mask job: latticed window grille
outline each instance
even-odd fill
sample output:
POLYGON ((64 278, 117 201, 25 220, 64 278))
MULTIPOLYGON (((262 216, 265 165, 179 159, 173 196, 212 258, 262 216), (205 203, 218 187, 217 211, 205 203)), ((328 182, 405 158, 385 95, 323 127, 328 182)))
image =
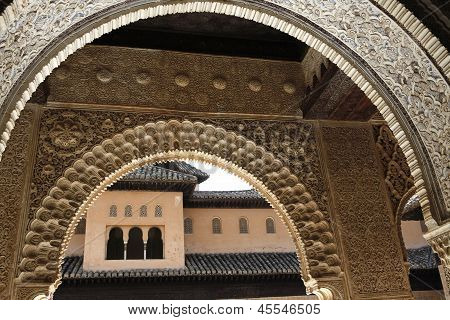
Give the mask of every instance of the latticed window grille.
POLYGON ((162 217, 163 213, 162 207, 159 205, 158 204, 155 208, 155 217, 162 217))
POLYGON ((193 223, 191 218, 185 218, 184 221, 184 233, 187 234, 192 234, 193 232, 193 223))
POLYGON ((242 217, 242 218, 239 219, 239 231, 241 234, 245 234, 248 233, 248 221, 247 219, 242 217))
POLYGON ((266 233, 275 233, 275 228, 274 219, 270 217, 266 219, 266 233))
POLYGON ((109 215, 111 217, 117 217, 117 206, 115 205, 111 205, 109 215))
POLYGON ((142 205, 140 208, 140 217, 146 217, 147 215, 147 207, 146 205, 142 205))
POLYGON ((132 215, 132 206, 130 205, 126 205, 125 208, 125 217, 131 217, 132 215))
POLYGON ((213 234, 218 234, 222 233, 221 222, 220 218, 213 218, 212 223, 212 230, 213 234))

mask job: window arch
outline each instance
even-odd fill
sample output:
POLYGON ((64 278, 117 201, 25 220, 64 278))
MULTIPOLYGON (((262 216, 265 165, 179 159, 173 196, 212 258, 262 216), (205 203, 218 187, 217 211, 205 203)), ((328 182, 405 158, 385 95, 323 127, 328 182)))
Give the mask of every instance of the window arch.
POLYGON ((222 232, 221 218, 216 217, 212 219, 212 230, 213 234, 221 234, 222 232))
POLYGON ((160 205, 156 205, 155 210, 155 217, 162 217, 163 211, 162 212, 162 207, 160 205))
POLYGON ((160 229, 156 227, 152 227, 148 232, 148 239, 146 247, 146 259, 163 259, 163 246, 162 233, 160 229))
POLYGON ((127 260, 135 260, 144 259, 144 249, 143 234, 141 229, 137 227, 130 228, 127 246, 126 255, 127 260))
POLYGON ((243 217, 242 216, 239 220, 239 233, 243 234, 247 234, 248 232, 248 222, 247 218, 243 217))
POLYGON ((132 215, 132 206, 130 205, 126 205, 125 208, 125 217, 131 217, 132 215))
POLYGON ((193 222, 191 218, 185 218, 184 221, 184 233, 187 234, 192 234, 193 232, 193 222))
POLYGON ((266 217, 266 233, 275 233, 275 226, 274 219, 272 217, 268 217, 267 219, 266 217))
POLYGON ((123 260, 124 258, 124 249, 123 232, 120 228, 116 227, 110 230, 107 245, 107 251, 106 260, 123 260))
POLYGON ((111 217, 117 217, 117 205, 111 205, 109 215, 111 217))
POLYGON ((140 207, 140 211, 139 216, 142 217, 146 217, 147 215, 147 207, 146 205, 143 205, 140 207))

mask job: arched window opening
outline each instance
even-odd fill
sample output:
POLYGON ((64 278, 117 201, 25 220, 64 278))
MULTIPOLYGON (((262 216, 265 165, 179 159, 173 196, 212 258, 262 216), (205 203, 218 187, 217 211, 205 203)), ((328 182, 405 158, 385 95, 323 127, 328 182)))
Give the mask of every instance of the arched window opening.
POLYGON ((159 205, 158 204, 155 208, 155 217, 162 217, 163 212, 162 211, 162 207, 159 205))
POLYGON ((213 234, 220 234, 222 233, 222 229, 221 222, 220 218, 213 218, 212 223, 212 230, 213 234))
POLYGON ((111 205, 109 215, 111 217, 117 217, 117 205, 111 205))
POLYGON ((126 205, 125 210, 125 217, 131 217, 132 215, 132 206, 130 205, 126 205))
POLYGON ((163 246, 162 233, 160 229, 156 227, 152 227, 148 232, 148 239, 146 249, 146 259, 163 259, 163 246))
POLYGON ((270 217, 269 216, 266 220, 266 233, 275 233, 275 226, 274 219, 270 217))
POLYGON ((140 208, 140 217, 146 217, 147 215, 147 207, 146 205, 142 205, 140 208))
POLYGON ((137 227, 135 227, 131 229, 130 228, 126 254, 127 260, 135 260, 144 259, 144 249, 143 234, 141 229, 137 227))
POLYGON ((247 234, 248 232, 248 220, 246 218, 242 217, 239 220, 239 233, 243 234, 247 234))
POLYGON ((192 234, 193 232, 193 223, 191 218, 185 218, 184 221, 184 233, 187 234, 192 234))
POLYGON ((106 260, 123 260, 124 258, 124 248, 123 233, 121 229, 117 227, 110 229, 107 245, 107 251, 106 260))

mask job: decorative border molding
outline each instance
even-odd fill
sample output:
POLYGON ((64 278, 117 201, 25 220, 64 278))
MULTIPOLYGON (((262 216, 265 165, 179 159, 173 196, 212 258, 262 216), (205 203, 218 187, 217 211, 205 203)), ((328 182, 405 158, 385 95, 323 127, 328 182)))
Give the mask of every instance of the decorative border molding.
MULTIPOLYGON (((173 3, 157 5, 163 1, 147 3, 144 8, 143 1, 128 2, 128 12, 116 17, 110 16, 110 20, 86 33, 68 45, 43 66, 25 90, 11 114, 0 140, 0 156, 3 152, 15 123, 26 103, 39 84, 70 54, 96 38, 115 29, 138 20, 168 14, 192 12, 211 12, 235 16, 265 24, 288 34, 304 42, 321 53, 334 63, 354 81, 377 107, 393 132, 406 156, 414 178, 424 215, 431 216, 425 181, 416 156, 398 118, 400 113, 404 126, 411 125, 418 133, 408 133, 419 137, 416 151, 423 149, 421 142, 426 146, 422 158, 423 166, 432 168, 425 179, 438 181, 428 181, 428 188, 434 188, 436 206, 445 206, 436 210, 450 210, 450 184, 445 166, 448 148, 443 124, 450 122, 448 107, 450 88, 443 75, 411 37, 378 8, 367 0, 353 3, 343 0, 326 2, 319 8, 311 3, 287 0, 271 0, 278 12, 281 8, 301 17, 314 26, 318 25, 331 38, 335 35, 335 42, 327 44, 301 28, 263 11, 274 7, 269 4, 259 4, 261 11, 249 8, 253 3, 236 4, 217 2, 199 2, 173 3), (337 51, 345 52, 348 48, 359 55, 370 67, 359 65, 360 70, 368 68, 379 76, 379 81, 392 89, 391 96, 395 96, 402 103, 403 110, 390 106, 366 78, 337 51), (349 24, 345 27, 340 24, 346 19, 349 24)), ((68 21, 58 20, 58 29, 51 23, 37 23, 26 18, 34 19, 44 8, 48 13, 56 10, 56 3, 26 4, 21 2, 6 10, 0 26, 0 41, 7 42, 7 50, 0 48, 0 53, 4 55, 0 69, 5 78, 1 90, 0 103, 4 104, 6 96, 40 53, 45 49, 47 44, 83 20, 124 4, 124 0, 90 1, 80 3, 74 0, 66 0, 66 11, 68 21), (35 49, 19 40, 26 36, 25 29, 43 37, 35 49)), ((437 227, 435 221, 429 218, 429 228, 437 227)), ((58 18, 39 15, 41 20, 58 18)), ((300 17, 295 19, 301 24, 300 17)))
POLYGON ((434 36, 430 30, 410 11, 402 4, 396 0, 370 0, 382 8, 394 18, 398 24, 399 24, 413 36, 435 61, 435 62, 442 70, 447 79, 450 79, 450 57, 448 51, 438 38, 434 36))

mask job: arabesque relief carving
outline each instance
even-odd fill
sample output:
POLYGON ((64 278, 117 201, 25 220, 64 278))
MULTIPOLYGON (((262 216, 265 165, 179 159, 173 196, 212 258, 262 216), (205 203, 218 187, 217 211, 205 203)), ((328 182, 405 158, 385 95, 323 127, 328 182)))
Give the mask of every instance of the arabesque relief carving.
POLYGON ((403 265, 402 250, 397 232, 396 222, 388 203, 388 197, 381 174, 381 167, 376 153, 370 125, 358 126, 323 126, 322 131, 327 161, 329 179, 333 201, 332 205, 335 209, 336 221, 341 237, 343 253, 347 262, 345 270, 349 279, 351 298, 383 297, 410 298, 410 291, 408 277, 403 265))
MULTIPOLYGON (((322 212, 298 177, 274 155, 237 132, 232 132, 218 127, 197 122, 171 120, 154 122, 127 130, 108 139, 92 134, 97 141, 70 166, 62 165, 63 175, 56 175, 56 182, 43 201, 30 225, 30 230, 26 237, 22 260, 20 264, 20 281, 26 281, 51 283, 56 279, 61 242, 67 228, 78 208, 94 188, 107 176, 132 160, 160 152, 172 150, 197 150, 212 154, 231 162, 249 172, 263 182, 266 187, 276 195, 285 208, 303 241, 311 277, 338 276, 341 270, 335 242, 330 226, 322 212)), ((129 115, 120 122, 112 121, 116 127, 128 126, 143 116, 139 114, 129 115)), ((44 126, 42 133, 44 144, 53 145, 53 140, 46 134, 44 126)), ((46 129, 53 130, 53 124, 46 129)), ((103 123, 104 120, 92 123, 103 123)), ((40 184, 34 180, 35 186, 40 184)), ((77 127, 74 134, 78 132, 77 127)))
POLYGON ((397 141, 388 126, 383 124, 383 125, 373 125, 374 136, 376 141, 376 147, 381 161, 386 184, 395 215, 402 213, 398 211, 400 202, 403 198, 414 186, 414 181, 411 175, 410 169, 407 163, 406 158, 397 141))
POLYGON ((395 220, 396 220, 398 234, 401 244, 403 256, 403 260, 409 265, 401 227, 402 218, 406 202, 415 192, 414 180, 412 176, 404 154, 399 145, 397 140, 392 133, 388 126, 384 124, 373 124, 373 131, 375 142, 382 168, 385 182, 388 192, 395 220))
POLYGON ((0 266, 0 299, 7 297, 11 278, 12 278, 16 269, 14 265, 17 243, 16 239, 18 232, 22 201, 25 184, 25 177, 26 167, 29 162, 27 158, 28 148, 30 144, 33 114, 31 110, 25 110, 17 125, 17 134, 12 138, 13 144, 19 146, 16 148, 9 148, 6 152, 3 159, 0 164, 0 266))
POLYGON ((448 232, 436 236, 432 238, 428 239, 428 241, 433 249, 438 255, 441 261, 445 268, 450 269, 450 233, 448 232))
MULTIPOLYGON (((449 86, 443 75, 426 53, 400 25, 369 1, 352 1, 344 0, 323 2, 276 0, 268 2, 283 8, 301 17, 296 23, 313 25, 314 32, 319 33, 317 25, 324 34, 321 38, 328 38, 327 45, 293 25, 251 9, 244 9, 230 3, 178 3, 174 6, 165 3, 164 10, 158 7, 128 13, 127 17, 119 17, 114 23, 105 19, 105 25, 64 48, 36 76, 15 106, 5 109, 4 102, 21 77, 48 45, 84 19, 95 20, 95 16, 108 9, 120 5, 133 4, 124 0, 86 1, 65 0, 63 4, 49 1, 22 3, 2 17, 0 41, 6 45, 0 46, 0 71, 2 75, 0 103, 3 107, 5 133, 2 137, 0 152, 4 150, 15 122, 26 102, 38 85, 65 57, 94 38, 116 27, 135 20, 168 13, 207 11, 239 16, 273 26, 296 37, 317 49, 344 70, 372 99, 388 122, 407 154, 411 153, 411 145, 407 140, 401 126, 406 126, 407 122, 400 124, 392 110, 396 109, 412 122, 411 133, 418 136, 425 146, 423 162, 433 168, 428 185, 440 184, 436 195, 439 202, 445 201, 446 212, 439 212, 443 219, 448 218, 450 184, 446 167, 448 150, 447 141, 443 124, 450 122, 450 114, 448 108, 449 86), (389 106, 359 72, 343 59, 339 52, 346 50, 356 53, 354 58, 360 61, 365 73, 375 75, 382 86, 398 99, 400 106, 389 106)), ((425 47, 435 54, 446 51, 435 41, 435 45, 425 47)), ((407 162, 414 167, 413 173, 419 172, 415 156, 410 155, 407 162)), ((445 72, 449 74, 445 54, 438 59, 445 72)), ((422 182, 417 178, 416 187, 424 191, 422 182)), ((107 81, 109 75, 101 73, 100 78, 107 81)), ((423 203, 427 201, 425 193, 421 191, 423 203)), ((418 28, 423 28, 418 23, 413 32, 418 28)), ((240 5, 250 7, 245 3, 240 5)))
POLYGON ((18 300, 35 300, 33 299, 45 300, 42 296, 47 296, 48 292, 48 286, 36 285, 35 283, 34 285, 20 286, 16 287, 15 298, 18 300), (41 295, 42 298, 37 297, 41 295))

